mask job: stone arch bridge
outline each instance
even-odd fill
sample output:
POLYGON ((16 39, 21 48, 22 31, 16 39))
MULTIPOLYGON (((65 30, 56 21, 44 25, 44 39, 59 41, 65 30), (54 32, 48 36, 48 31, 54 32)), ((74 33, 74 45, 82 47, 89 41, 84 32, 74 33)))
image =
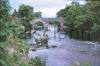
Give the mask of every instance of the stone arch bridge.
POLYGON ((49 24, 49 22, 59 22, 62 27, 64 22, 63 18, 35 18, 37 19, 33 19, 31 22, 33 26, 33 28, 35 24, 39 22, 43 23, 44 27, 47 27, 49 24))

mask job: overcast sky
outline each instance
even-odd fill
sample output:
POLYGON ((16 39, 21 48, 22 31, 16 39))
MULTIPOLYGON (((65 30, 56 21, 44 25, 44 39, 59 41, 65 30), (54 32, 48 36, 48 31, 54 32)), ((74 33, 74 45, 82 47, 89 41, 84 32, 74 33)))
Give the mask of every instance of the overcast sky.
MULTIPOLYGON (((67 5, 71 4, 72 1, 70 0, 71 1, 67 0, 10 0, 10 3, 13 11, 13 9, 18 9, 19 5, 24 4, 29 5, 33 7, 34 7, 34 11, 41 11, 42 12, 42 16, 45 17, 56 17, 56 13, 61 9, 63 9, 66 5, 67 3, 67 5)), ((82 4, 84 4, 84 1, 80 0, 79 2, 82 4)))

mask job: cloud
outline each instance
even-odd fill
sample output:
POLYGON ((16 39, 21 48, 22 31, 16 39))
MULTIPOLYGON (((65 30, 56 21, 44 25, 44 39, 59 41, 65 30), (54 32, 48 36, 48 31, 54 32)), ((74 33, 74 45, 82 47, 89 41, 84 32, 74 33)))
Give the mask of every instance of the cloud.
POLYGON ((64 8, 66 4, 65 0, 10 0, 11 6, 12 4, 13 9, 16 9, 14 8, 18 9, 19 5, 24 4, 29 5, 34 7, 35 11, 41 11, 42 12, 42 16, 45 17, 52 17, 56 16, 57 11, 58 11, 63 8, 64 8))
MULTIPOLYGON (((18 9, 18 7, 22 4, 30 5, 30 6, 34 7, 35 11, 41 11, 42 12, 42 16, 45 17, 55 17, 57 12, 61 9, 65 7, 67 5, 71 4, 72 1, 70 0, 10 0, 10 3, 13 8, 14 9, 18 9)), ((82 1, 80 1, 80 3, 85 3, 82 1)), ((77 0, 77 1, 78 1, 79 0, 77 0)))
POLYGON ((55 17, 57 12, 62 8, 57 8, 53 7, 51 8, 43 8, 35 10, 36 11, 41 11, 42 12, 42 16, 45 17, 55 17))
POLYGON ((55 3, 62 2, 66 0, 18 0, 18 2, 31 3, 36 3, 34 2, 39 3, 39 2, 42 3, 53 3, 51 2, 55 3))
POLYGON ((21 3, 25 4, 32 5, 35 7, 62 7, 66 4, 65 1, 66 0, 18 0, 18 4, 19 3, 23 4, 21 3))

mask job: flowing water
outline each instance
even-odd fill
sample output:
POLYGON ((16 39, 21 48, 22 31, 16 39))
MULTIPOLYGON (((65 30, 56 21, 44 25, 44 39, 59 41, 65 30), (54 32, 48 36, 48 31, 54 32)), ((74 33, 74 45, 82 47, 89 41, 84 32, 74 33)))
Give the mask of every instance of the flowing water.
MULTIPOLYGON (((37 56, 42 58, 44 62, 45 61, 46 62, 46 66, 73 66, 74 64, 78 64, 82 66, 83 66, 82 64, 88 63, 92 66, 100 66, 100 45, 98 43, 94 43, 94 44, 90 42, 80 41, 72 39, 70 39, 67 35, 66 37, 64 33, 60 33, 56 31, 58 29, 53 26, 48 26, 49 31, 47 32, 49 39, 49 40, 48 44, 50 48, 48 49, 44 48, 40 48, 35 51, 31 51, 30 49, 29 53, 29 57, 32 58, 36 57, 37 56), (56 47, 53 47, 54 46, 56 47)), ((35 43, 34 41, 34 37, 30 39, 28 39, 28 43, 35 43)), ((37 31, 37 33, 41 33, 40 34, 44 32, 42 31, 37 31)))

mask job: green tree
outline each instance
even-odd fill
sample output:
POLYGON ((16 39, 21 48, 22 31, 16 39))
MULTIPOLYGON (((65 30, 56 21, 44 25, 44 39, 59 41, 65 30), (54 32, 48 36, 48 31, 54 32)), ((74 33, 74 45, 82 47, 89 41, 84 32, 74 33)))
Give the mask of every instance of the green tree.
POLYGON ((90 0, 86 2, 88 3, 84 6, 88 8, 86 9, 89 9, 94 15, 91 16, 94 17, 90 20, 93 21, 94 25, 93 23, 92 32, 93 33, 95 38, 93 39, 98 39, 96 40, 100 41, 100 35, 99 37, 100 31, 100 18, 99 20, 100 16, 100 7, 99 9, 100 5, 100 1, 90 0))
POLYGON ((9 14, 10 9, 9 0, 0 0, 0 66, 12 66, 8 64, 10 64, 12 59, 13 59, 15 58, 10 59, 10 58, 12 54, 10 56, 9 52, 8 47, 12 45, 13 44, 14 45, 18 44, 16 45, 20 45, 20 48, 22 44, 25 44, 21 42, 19 42, 20 40, 21 39, 17 40, 17 39, 12 37, 12 35, 16 35, 16 37, 21 30, 21 25, 19 21, 13 21, 8 17, 12 15, 9 14), (13 38, 10 38, 11 37, 13 38))
POLYGON ((21 22, 25 28, 25 32, 29 32, 28 33, 31 37, 32 24, 30 22, 33 18, 33 7, 29 6, 30 5, 26 5, 22 4, 24 5, 20 5, 18 11, 18 15, 20 20, 21 18, 21 22))
POLYGON ((29 6, 30 5, 26 5, 22 4, 24 5, 20 5, 18 11, 19 18, 24 19, 28 19, 29 21, 33 19, 33 7, 29 6))
POLYGON ((6 36, 8 33, 8 29, 6 29, 10 26, 8 24, 9 18, 9 12, 10 8, 8 0, 0 0, 0 41, 3 40, 5 40, 6 36))
POLYGON ((3 66, 7 66, 7 59, 6 61, 7 57, 6 55, 8 54, 5 48, 6 46, 5 40, 7 35, 8 35, 8 31, 10 30, 6 29, 10 26, 8 25, 9 17, 9 12, 10 8, 8 0, 0 0, 0 65, 3 66))
POLYGON ((33 15, 35 18, 39 18, 37 17, 41 18, 42 17, 41 13, 42 14, 41 12, 34 12, 33 15))
POLYGON ((100 37, 95 35, 98 35, 100 32, 100 26, 99 28, 100 24, 100 18, 99 20, 100 16, 100 7, 99 9, 100 5, 100 1, 94 1, 88 0, 90 1, 86 1, 88 2, 84 5, 80 5, 80 4, 76 2, 72 2, 72 6, 71 4, 69 9, 69 6, 67 9, 67 7, 58 12, 58 14, 56 15, 61 16, 65 19, 65 25, 68 27, 67 32, 71 31, 69 30, 74 30, 79 31, 78 35, 80 35, 81 32, 78 30, 84 30, 85 33, 90 33, 94 38, 95 36, 95 41, 96 39, 96 38, 100 38, 100 37))
POLYGON ((67 10, 71 7, 69 6, 65 7, 64 9, 62 9, 58 12, 57 13, 57 17, 66 17, 67 13, 67 10))

